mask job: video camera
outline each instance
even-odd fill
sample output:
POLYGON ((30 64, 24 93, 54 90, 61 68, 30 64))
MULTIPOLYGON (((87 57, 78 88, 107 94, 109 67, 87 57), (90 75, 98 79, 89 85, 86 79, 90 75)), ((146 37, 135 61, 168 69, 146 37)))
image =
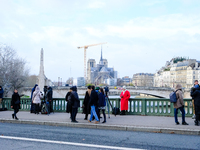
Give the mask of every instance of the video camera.
POLYGON ((109 92, 109 88, 107 86, 105 87, 104 88, 106 93, 109 92))

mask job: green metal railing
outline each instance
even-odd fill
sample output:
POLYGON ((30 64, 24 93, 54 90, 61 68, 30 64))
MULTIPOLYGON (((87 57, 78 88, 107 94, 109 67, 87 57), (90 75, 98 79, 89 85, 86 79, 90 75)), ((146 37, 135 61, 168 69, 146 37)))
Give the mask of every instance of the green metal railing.
MULTIPOLYGON (((169 99, 156 99, 150 98, 152 99, 144 98, 131 98, 129 101, 129 105, 127 114, 130 115, 139 115, 158 116, 174 116, 174 108, 172 103, 170 103, 169 99)), ((65 112, 67 103, 64 98, 54 98, 53 101, 53 106, 54 112, 65 112)), ((186 116, 188 116, 188 117, 193 115, 192 100, 190 99, 184 99, 186 116)), ((30 103, 30 98, 21 98, 21 110, 26 111, 30 111, 31 101, 30 103)), ((11 110, 11 98, 4 98, 3 101, 3 108, 8 108, 6 109, 11 110)), ((120 99, 115 99, 110 99, 110 101, 113 107, 117 107, 120 108, 120 99)), ((81 106, 78 111, 79 111, 80 114, 83 110, 82 106, 83 102, 83 99, 80 99, 80 106, 81 106)), ((112 113, 112 109, 110 105, 107 108, 107 105, 106 108, 106 113, 108 113, 108 108, 109 107, 109 109, 112 113)), ((179 115, 180 117, 180 112, 179 115)))

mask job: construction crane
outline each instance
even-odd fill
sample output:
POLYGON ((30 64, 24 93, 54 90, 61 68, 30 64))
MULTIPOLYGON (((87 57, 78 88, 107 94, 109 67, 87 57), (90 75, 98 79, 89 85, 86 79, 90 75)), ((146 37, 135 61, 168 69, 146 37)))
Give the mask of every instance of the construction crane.
POLYGON ((86 49, 88 49, 88 47, 100 45, 105 44, 107 43, 100 43, 98 44, 87 45, 79 47, 78 48, 78 49, 83 48, 84 48, 84 77, 86 81, 86 49))

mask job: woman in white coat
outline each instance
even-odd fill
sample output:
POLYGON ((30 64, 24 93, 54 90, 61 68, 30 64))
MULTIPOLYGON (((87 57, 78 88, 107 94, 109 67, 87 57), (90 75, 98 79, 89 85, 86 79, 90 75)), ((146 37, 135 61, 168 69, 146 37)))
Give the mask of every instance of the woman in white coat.
POLYGON ((37 86, 34 92, 32 97, 32 101, 35 106, 35 107, 34 113, 37 114, 35 113, 39 114, 39 106, 41 103, 41 99, 43 96, 43 94, 40 90, 39 86, 37 86))

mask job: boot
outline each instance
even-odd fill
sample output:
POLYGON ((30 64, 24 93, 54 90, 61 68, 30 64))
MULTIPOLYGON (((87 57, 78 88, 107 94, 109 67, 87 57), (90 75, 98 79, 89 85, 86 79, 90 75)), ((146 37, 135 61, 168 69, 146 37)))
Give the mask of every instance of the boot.
POLYGON ((195 126, 199 126, 199 124, 198 120, 193 121, 195 122, 195 126))

